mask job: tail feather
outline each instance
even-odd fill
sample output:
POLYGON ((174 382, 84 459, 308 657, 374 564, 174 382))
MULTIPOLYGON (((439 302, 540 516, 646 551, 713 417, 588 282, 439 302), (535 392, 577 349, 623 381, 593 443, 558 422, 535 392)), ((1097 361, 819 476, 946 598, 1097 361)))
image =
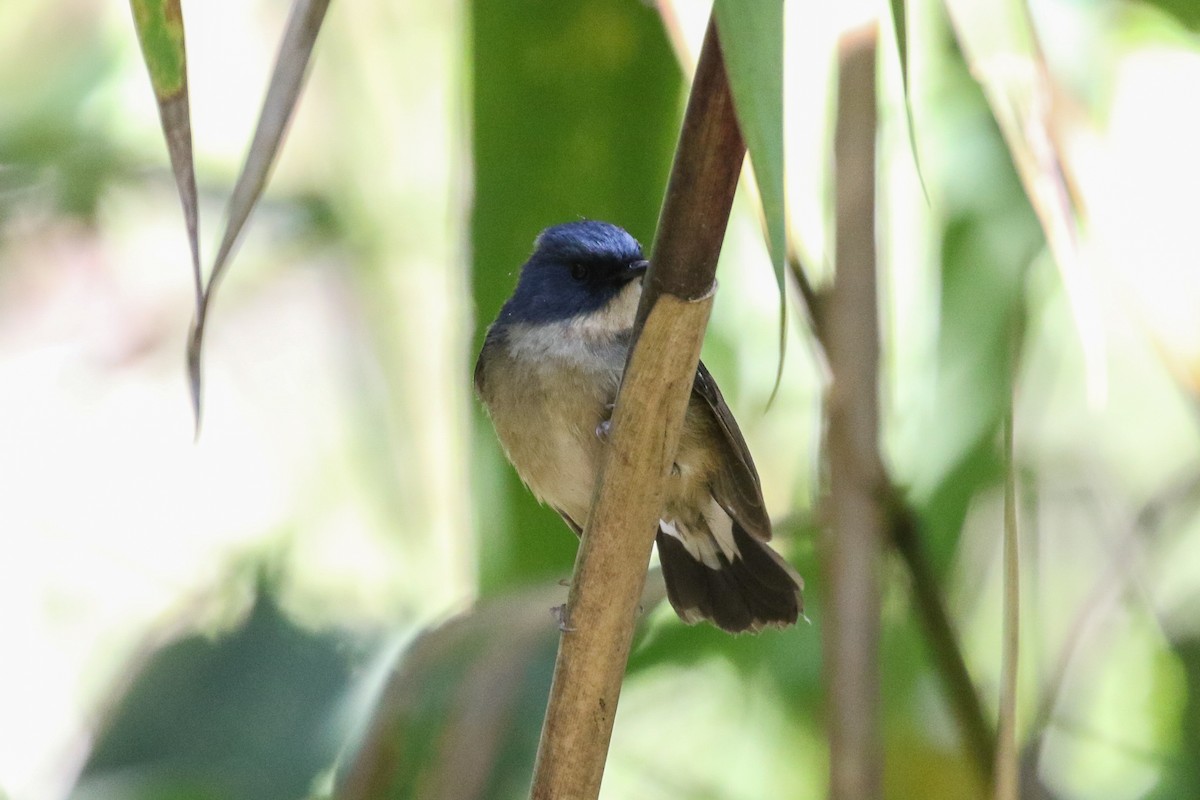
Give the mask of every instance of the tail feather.
POLYGON ((719 569, 708 567, 691 554, 679 539, 660 530, 656 537, 668 598, 680 617, 690 624, 706 618, 727 632, 759 631, 767 626, 780 627, 795 624, 802 609, 801 594, 802 582, 793 569, 766 544, 751 537, 735 522, 733 532, 738 555, 731 560, 722 553, 718 555, 719 569))

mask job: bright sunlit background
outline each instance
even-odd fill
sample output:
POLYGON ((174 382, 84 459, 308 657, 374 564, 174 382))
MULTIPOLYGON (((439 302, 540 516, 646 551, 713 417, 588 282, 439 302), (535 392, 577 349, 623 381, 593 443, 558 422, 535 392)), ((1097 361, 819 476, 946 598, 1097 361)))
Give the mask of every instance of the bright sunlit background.
MULTIPOLYGON (((301 103, 270 185, 215 302, 206 348, 203 429, 194 441, 183 348, 193 307, 186 237, 155 108, 126 3, 4 1, 0 17, 0 799, 323 796, 365 725, 387 668, 412 671, 415 749, 411 797, 431 796, 457 761, 429 754, 469 723, 492 798, 523 797, 554 652, 550 608, 563 594, 576 542, 552 513, 535 507, 503 461, 469 391, 475 349, 541 227, 582 216, 611 218, 649 245, 687 89, 681 76, 707 20, 708 4, 678 0, 659 9, 631 0, 510 4, 365 0, 331 6, 301 103), (442 638, 421 633, 475 608, 442 638)), ((786 3, 789 222, 803 264, 821 285, 833 273, 830 146, 837 33, 880 13, 880 169, 884 438, 890 471, 920 517, 976 684, 993 713, 999 668, 1001 471, 997 442, 1010 312, 1024 323, 1015 406, 1025 574, 1021 717, 1035 797, 1168 800, 1200 794, 1200 171, 1200 16, 1169 2, 1030 0, 1049 77, 1031 68, 1014 1, 910 2, 910 131, 887 3, 786 3), (1064 251, 1050 249, 974 75, 990 95, 1043 115, 1023 128, 1033 159, 1053 147, 1083 224, 1064 251)), ((704 356, 733 405, 756 459, 783 550, 806 576, 811 625, 750 640, 682 626, 668 609, 650 609, 621 702, 605 798, 821 798, 826 790, 820 666, 821 578, 814 537, 822 382, 801 309, 791 307, 783 385, 768 411, 778 355, 778 297, 751 191, 742 187, 722 257, 718 296, 704 356)), ((204 259, 209 257, 260 106, 289 4, 281 0, 184 2, 204 259)), ((898 565, 889 566, 883 655, 888 797, 963 798, 975 785, 898 565)))

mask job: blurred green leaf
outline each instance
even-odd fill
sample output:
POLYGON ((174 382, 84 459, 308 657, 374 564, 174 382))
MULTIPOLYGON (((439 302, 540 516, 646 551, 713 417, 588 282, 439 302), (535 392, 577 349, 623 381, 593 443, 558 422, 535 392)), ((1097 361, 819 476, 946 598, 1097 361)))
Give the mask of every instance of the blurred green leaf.
POLYGON ((1194 32, 1200 31, 1200 4, 1192 0, 1132 0, 1137 4, 1147 5, 1158 9, 1175 19, 1179 24, 1188 30, 1194 32))
POLYGON ((907 16, 907 0, 889 0, 890 7, 903 86, 907 98, 909 87, 909 62, 907 16))
POLYGON ((776 390, 782 373, 786 336, 785 258, 787 254, 784 178, 783 113, 783 0, 715 0, 714 10, 738 120, 752 164, 768 235, 769 251, 779 290, 780 304, 779 363, 776 380, 776 390))
MULTIPOLYGON (((1157 788, 1148 795, 1149 800, 1171 800, 1189 796, 1200 784, 1200 637, 1188 637, 1173 643, 1173 650, 1182 669, 1186 702, 1181 709, 1175 704, 1153 708, 1159 715, 1173 717, 1167 724, 1177 724, 1178 736, 1175 750, 1178 757, 1167 761, 1166 768, 1157 788)), ((1164 670, 1160 667, 1156 676, 1164 670)))
MULTIPOLYGON (((554 582, 485 600, 477 608, 425 633, 402 654, 376 704, 375 716, 356 752, 343 767, 336 796, 340 800, 375 800, 379 798, 421 798, 425 800, 504 800, 527 796, 561 631, 551 610, 565 599, 566 589, 554 582)), ((642 600, 647 613, 661 604, 666 594, 660 571, 649 574, 642 600)))
POLYGON ((333 762, 346 731, 346 720, 340 712, 355 660, 345 638, 301 630, 284 617, 275 603, 262 596, 241 629, 217 640, 195 635, 161 650, 146 664, 110 717, 71 797, 75 799, 161 800, 167 798, 290 800, 306 796, 316 776, 333 762))
POLYGON ((295 0, 289 18, 251 145, 229 202, 225 229, 202 297, 199 301, 188 344, 187 357, 191 394, 196 425, 198 430, 201 416, 201 365, 203 338, 209 305, 247 220, 261 196, 299 97, 313 48, 330 0, 295 0))
MULTIPOLYGON (((589 0, 579 3, 538 0, 523 5, 519 16, 505 2, 472 3, 474 205, 471 229, 477 353, 484 331, 513 287, 520 266, 530 254, 534 237, 546 226, 583 217, 607 220, 622 225, 649 248, 663 194, 681 114, 681 78, 656 13, 645 5, 624 0, 589 0)), ((481 520, 480 587, 486 594, 569 574, 578 542, 552 510, 540 508, 501 457, 490 427, 479 415, 480 470, 477 483, 489 489, 481 494, 476 518, 481 520)))
POLYGON ((946 8, 970 75, 978 82, 1003 138, 1027 199, 1040 224, 1069 300, 1087 365, 1088 394, 1098 404, 1107 391, 1107 372, 1101 304, 1093 270, 1088 269, 1080 253, 1078 217, 1065 165, 1063 141, 1072 135, 1064 121, 1071 109, 1048 65, 1027 1, 1019 0, 1004 4, 1005 12, 993 14, 981 13, 979 7, 949 3, 946 8))
POLYGON ((0 103, 0 221, 26 209, 44 205, 60 213, 93 221, 102 193, 115 181, 135 171, 140 161, 101 131, 79 110, 87 107, 97 91, 116 77, 120 61, 113 48, 92 37, 82 41, 66 41, 72 56, 39 66, 37 81, 22 81, 19 75, 2 87, 0 103))
POLYGON ((949 565, 970 501, 980 489, 997 484, 1003 473, 999 460, 998 435, 1007 404, 1014 367, 1010 335, 1025 313, 1025 277, 1032 260, 1045 249, 1045 241, 989 108, 947 31, 939 54, 942 96, 935 99, 947 111, 927 125, 930 185, 942 215, 939 323, 932 412, 922 423, 927 432, 918 438, 925 443, 913 474, 896 476, 911 489, 934 562, 942 569, 949 565))
POLYGON ((519 594, 498 598, 419 637, 400 659, 377 706, 375 718, 355 757, 347 765, 337 793, 338 800, 373 800, 377 798, 514 798, 527 790, 557 647, 558 631, 550 610, 564 595, 561 586, 545 586, 519 594))

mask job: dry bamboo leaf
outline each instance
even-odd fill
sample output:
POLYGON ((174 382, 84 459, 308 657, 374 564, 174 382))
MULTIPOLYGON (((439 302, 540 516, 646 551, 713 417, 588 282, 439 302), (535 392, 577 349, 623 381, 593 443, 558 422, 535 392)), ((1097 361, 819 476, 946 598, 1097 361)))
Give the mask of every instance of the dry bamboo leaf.
POLYGON ((313 48, 330 0, 295 0, 288 21, 253 140, 229 202, 225 229, 192 328, 187 350, 189 381, 194 412, 198 431, 201 411, 201 365, 203 338, 211 298, 228 265, 230 257, 248 218, 260 198, 298 100, 313 48))

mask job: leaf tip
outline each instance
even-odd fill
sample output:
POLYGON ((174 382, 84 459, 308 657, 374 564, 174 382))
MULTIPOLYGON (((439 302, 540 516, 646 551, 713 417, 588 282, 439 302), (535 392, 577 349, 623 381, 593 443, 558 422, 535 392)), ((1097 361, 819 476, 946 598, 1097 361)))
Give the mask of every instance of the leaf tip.
POLYGON ((202 410, 202 403, 201 349, 202 345, 204 319, 201 312, 193 323, 189 332, 186 355, 190 399, 193 413, 194 432, 194 441, 198 441, 201 432, 202 410))

